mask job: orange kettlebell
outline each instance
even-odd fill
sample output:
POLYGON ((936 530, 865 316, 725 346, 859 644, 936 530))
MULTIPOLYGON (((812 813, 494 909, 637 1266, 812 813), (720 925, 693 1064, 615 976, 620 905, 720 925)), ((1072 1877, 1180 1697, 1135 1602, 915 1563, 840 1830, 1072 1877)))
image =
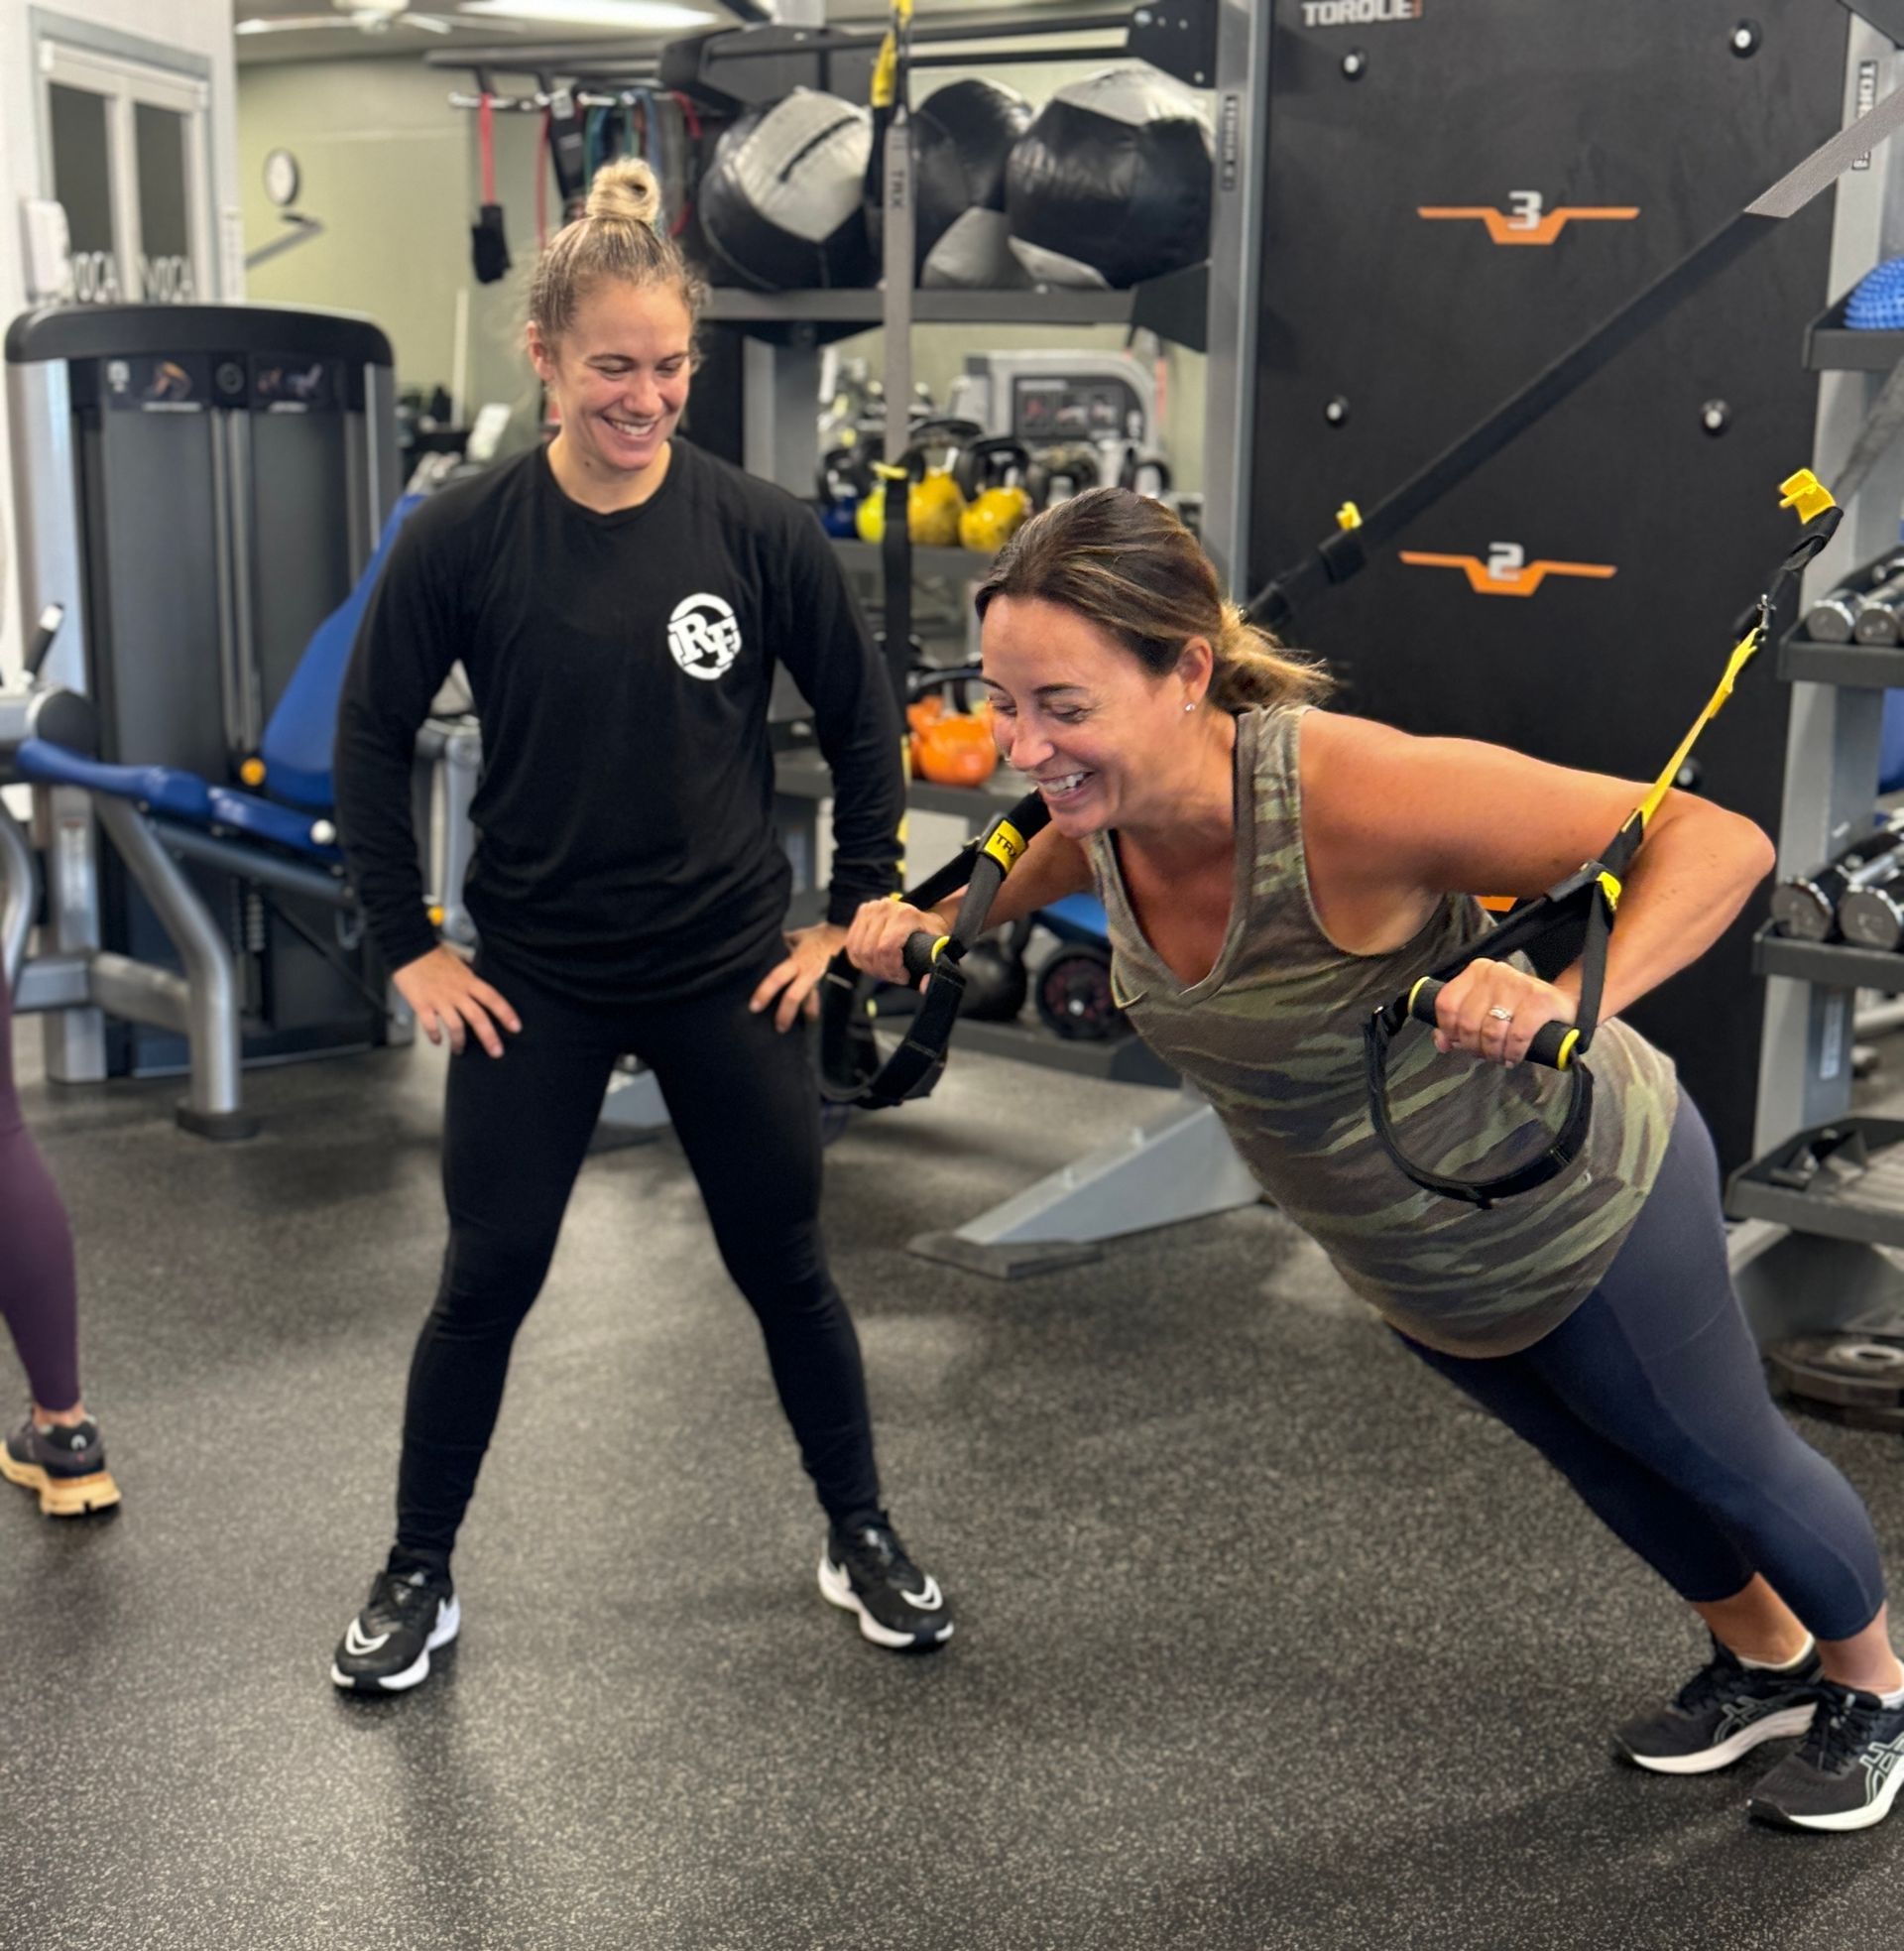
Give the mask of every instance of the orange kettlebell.
POLYGON ((921 711, 913 733, 915 770, 921 778, 939 785, 970 787, 982 785, 995 772, 999 756, 992 729, 990 706, 982 703, 969 712, 947 711, 940 700, 932 699, 908 708, 908 716, 921 711), (936 704, 938 709, 925 716, 921 706, 936 704))

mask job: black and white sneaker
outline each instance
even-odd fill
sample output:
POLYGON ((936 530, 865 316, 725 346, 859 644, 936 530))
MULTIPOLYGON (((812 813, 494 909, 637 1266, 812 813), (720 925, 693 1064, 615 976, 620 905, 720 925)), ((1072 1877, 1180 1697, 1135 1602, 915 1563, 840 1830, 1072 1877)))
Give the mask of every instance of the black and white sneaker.
POLYGON ((879 1646, 903 1650, 928 1650, 949 1641, 954 1631, 953 1619, 935 1578, 921 1572, 906 1552, 890 1524, 883 1522, 831 1529, 818 1568, 819 1590, 829 1603, 857 1614, 862 1637, 879 1646))
POLYGON ((1614 1734, 1620 1756, 1645 1769, 1674 1774, 1700 1773, 1727 1768, 1762 1742, 1801 1735, 1811 1726, 1820 1666, 1815 1646, 1799 1665, 1781 1670, 1746 1666, 1715 1640, 1713 1657, 1664 1709, 1626 1721, 1614 1734))
POLYGON ((431 1652, 455 1639, 460 1627, 460 1608, 447 1574, 416 1569, 400 1572, 385 1570, 375 1578, 365 1608, 348 1626, 334 1657, 330 1676, 337 1687, 361 1693, 398 1692, 416 1686, 429 1675, 431 1652))
POLYGON ((1884 1819, 1904 1782, 1904 1707, 1885 1707, 1877 1695, 1823 1680, 1816 1683, 1817 1715, 1806 1741, 1753 1787, 1747 1805, 1750 1816, 1776 1826, 1819 1831, 1846 1831, 1869 1827, 1884 1819))

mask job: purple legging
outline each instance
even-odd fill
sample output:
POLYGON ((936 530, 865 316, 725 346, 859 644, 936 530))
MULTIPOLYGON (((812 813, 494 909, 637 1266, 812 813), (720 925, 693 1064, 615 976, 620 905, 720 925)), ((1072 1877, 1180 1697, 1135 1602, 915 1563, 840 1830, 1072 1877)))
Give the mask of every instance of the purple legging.
POLYGON ((0 1310, 23 1361, 35 1402, 48 1410, 64 1410, 79 1402, 74 1262, 69 1226, 60 1198, 41 1154, 25 1128, 13 1077, 11 1000, 4 978, 0 976, 0 1310))

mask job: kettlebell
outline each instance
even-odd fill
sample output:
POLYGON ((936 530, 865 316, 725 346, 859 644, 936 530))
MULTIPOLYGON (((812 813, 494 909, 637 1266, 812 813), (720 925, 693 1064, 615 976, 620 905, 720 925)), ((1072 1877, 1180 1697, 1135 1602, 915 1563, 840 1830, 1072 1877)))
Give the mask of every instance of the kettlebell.
POLYGON ((1031 497, 1023 483, 1030 469, 1030 451, 1012 436, 997 436, 970 442, 964 448, 954 474, 967 503, 959 519, 959 541, 962 547, 988 555, 995 554, 1032 513, 1031 497))
POLYGON ((947 710, 942 699, 932 698, 907 708, 915 775, 934 784, 970 788, 982 785, 996 769, 999 756, 988 705, 982 703, 969 712, 947 710))
POLYGON ((1087 444, 1055 445, 1043 450, 1029 470, 1027 485, 1035 507, 1041 509, 1055 505, 1100 483, 1097 452, 1087 444))
POLYGON ((1119 475, 1119 486, 1171 505, 1171 474, 1168 464, 1159 454, 1140 455, 1133 446, 1128 451, 1119 475))
POLYGON ((986 1021, 1010 1021, 1018 1017, 1028 996, 1028 979, 1023 958, 1023 924, 1015 923, 1001 937, 984 938, 965 953, 961 965, 967 981, 959 1003, 959 1015, 986 1021))
POLYGON ((820 522, 829 535, 849 539, 856 534, 857 507, 874 486, 873 462, 878 458, 878 443, 842 442, 825 452, 819 466, 817 484, 820 522))
MULTIPOLYGON (((917 547, 949 548, 958 546, 958 521, 964 505, 952 468, 966 441, 980 436, 981 428, 972 421, 941 419, 919 423, 913 442, 897 459, 910 478, 906 499, 908 538, 917 547), (943 450, 947 457, 934 465, 933 456, 943 450)), ((876 479, 873 490, 859 505, 855 526, 862 540, 876 544, 883 540, 885 529, 885 481, 876 479)))

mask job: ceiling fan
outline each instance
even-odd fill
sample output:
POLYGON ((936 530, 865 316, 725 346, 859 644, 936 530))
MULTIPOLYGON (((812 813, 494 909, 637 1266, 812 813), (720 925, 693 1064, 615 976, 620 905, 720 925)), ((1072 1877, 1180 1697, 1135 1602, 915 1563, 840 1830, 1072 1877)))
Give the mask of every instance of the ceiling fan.
POLYGON ((460 25, 488 32, 524 32, 523 24, 502 20, 468 21, 435 13, 412 11, 407 0, 331 0, 331 12, 242 19, 236 24, 235 32, 240 35, 340 30, 353 30, 366 35, 383 35, 400 26, 437 35, 447 35, 460 25))

